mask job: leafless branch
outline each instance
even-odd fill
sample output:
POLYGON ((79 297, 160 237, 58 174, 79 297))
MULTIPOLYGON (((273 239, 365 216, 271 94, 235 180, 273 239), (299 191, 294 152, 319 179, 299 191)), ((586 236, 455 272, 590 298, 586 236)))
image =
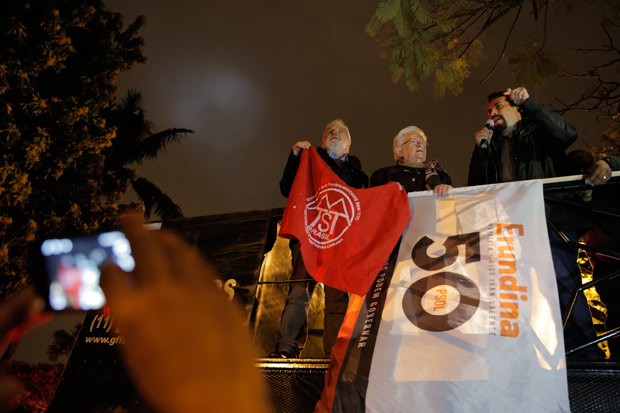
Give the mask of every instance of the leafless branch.
POLYGON ((513 30, 519 18, 522 7, 521 3, 518 10, 514 20, 507 34, 504 44, 500 53, 495 63, 487 75, 482 79, 481 83, 485 83, 492 75, 498 66, 500 61, 503 56, 507 46, 513 30))
POLYGON ((603 53, 616 52, 614 53, 620 54, 620 50, 614 44, 613 38, 608 29, 609 22, 605 20, 601 24, 603 30, 608 38, 609 44, 604 46, 603 48, 578 48, 574 50, 584 53, 598 52, 603 53))
POLYGON ((620 82, 607 82, 598 76, 597 80, 599 83, 591 90, 584 93, 572 103, 568 104, 559 99, 555 100, 563 106, 556 110, 561 114, 574 110, 589 112, 597 111, 597 122, 604 118, 612 118, 618 114, 618 106, 620 103, 620 82))
MULTIPOLYGON (((463 19, 462 21, 458 22, 454 29, 446 33, 442 33, 435 38, 431 40, 431 43, 444 38, 456 32, 464 33, 472 25, 465 25, 472 17, 475 17, 474 23, 483 15, 484 15, 483 11, 489 8, 485 6, 474 9, 466 10, 462 13, 452 16, 447 20, 458 20, 463 19), (467 26, 463 29, 460 29, 463 25, 467 26)), ((430 30, 438 25, 434 23, 422 29, 426 32, 430 30)))
MULTIPOLYGON (((494 16, 493 14, 494 10, 492 10, 487 19, 480 29, 464 46, 463 50, 459 56, 459 58, 465 55, 465 54, 474 41, 479 38, 481 34, 489 28, 495 23, 499 20, 511 10, 515 7, 513 6, 509 6, 502 8, 498 14, 494 16)), ((519 7, 519 11, 517 14, 517 17, 519 13, 522 5, 520 3, 519 7)), ((513 25, 514 28, 514 22, 513 25)))
POLYGON ((546 44, 547 40, 547 36, 548 18, 548 13, 549 1, 546 1, 545 4, 544 18, 543 31, 543 41, 541 47, 536 51, 536 55, 537 54, 543 50, 546 44))

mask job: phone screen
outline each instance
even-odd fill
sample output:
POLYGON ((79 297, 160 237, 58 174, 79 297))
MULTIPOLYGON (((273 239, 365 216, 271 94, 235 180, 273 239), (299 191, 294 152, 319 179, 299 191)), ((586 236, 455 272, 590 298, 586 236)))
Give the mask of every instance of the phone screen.
POLYGON ((40 250, 44 260, 48 283, 48 299, 50 308, 57 311, 66 310, 91 310, 98 309, 105 305, 105 298, 100 285, 100 269, 103 264, 113 262, 125 271, 132 271, 135 265, 131 252, 130 244, 122 232, 118 231, 112 231, 93 235, 70 238, 64 238, 48 239, 41 243, 40 250))

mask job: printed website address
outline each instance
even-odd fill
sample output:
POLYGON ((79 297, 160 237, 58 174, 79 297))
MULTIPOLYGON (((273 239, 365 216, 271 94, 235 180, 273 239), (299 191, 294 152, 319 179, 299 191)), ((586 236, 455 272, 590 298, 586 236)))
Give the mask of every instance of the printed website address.
POLYGON ((117 336, 119 337, 85 337, 85 342, 88 344, 106 344, 112 346, 118 344, 124 344, 125 342, 124 338, 121 336, 117 336))

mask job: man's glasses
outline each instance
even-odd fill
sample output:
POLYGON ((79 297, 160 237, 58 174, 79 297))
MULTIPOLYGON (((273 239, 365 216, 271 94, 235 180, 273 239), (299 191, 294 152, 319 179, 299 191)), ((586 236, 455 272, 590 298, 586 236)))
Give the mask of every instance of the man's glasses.
POLYGON ((426 141, 423 139, 419 139, 415 138, 406 141, 400 144, 400 148, 402 148, 406 145, 410 144, 414 144, 415 146, 422 147, 426 147, 427 145, 426 141))

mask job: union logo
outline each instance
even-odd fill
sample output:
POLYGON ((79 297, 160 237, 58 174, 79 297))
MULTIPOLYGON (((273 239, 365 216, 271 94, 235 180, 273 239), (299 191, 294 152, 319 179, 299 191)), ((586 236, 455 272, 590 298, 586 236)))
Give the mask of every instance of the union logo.
POLYGON ((307 199, 304 217, 305 219, 305 229, 310 241, 315 247, 324 249, 333 247, 343 241, 343 235, 351 226, 355 221, 359 220, 361 213, 360 203, 357 197, 351 189, 343 185, 331 182, 320 187, 317 193, 313 196, 307 199))

